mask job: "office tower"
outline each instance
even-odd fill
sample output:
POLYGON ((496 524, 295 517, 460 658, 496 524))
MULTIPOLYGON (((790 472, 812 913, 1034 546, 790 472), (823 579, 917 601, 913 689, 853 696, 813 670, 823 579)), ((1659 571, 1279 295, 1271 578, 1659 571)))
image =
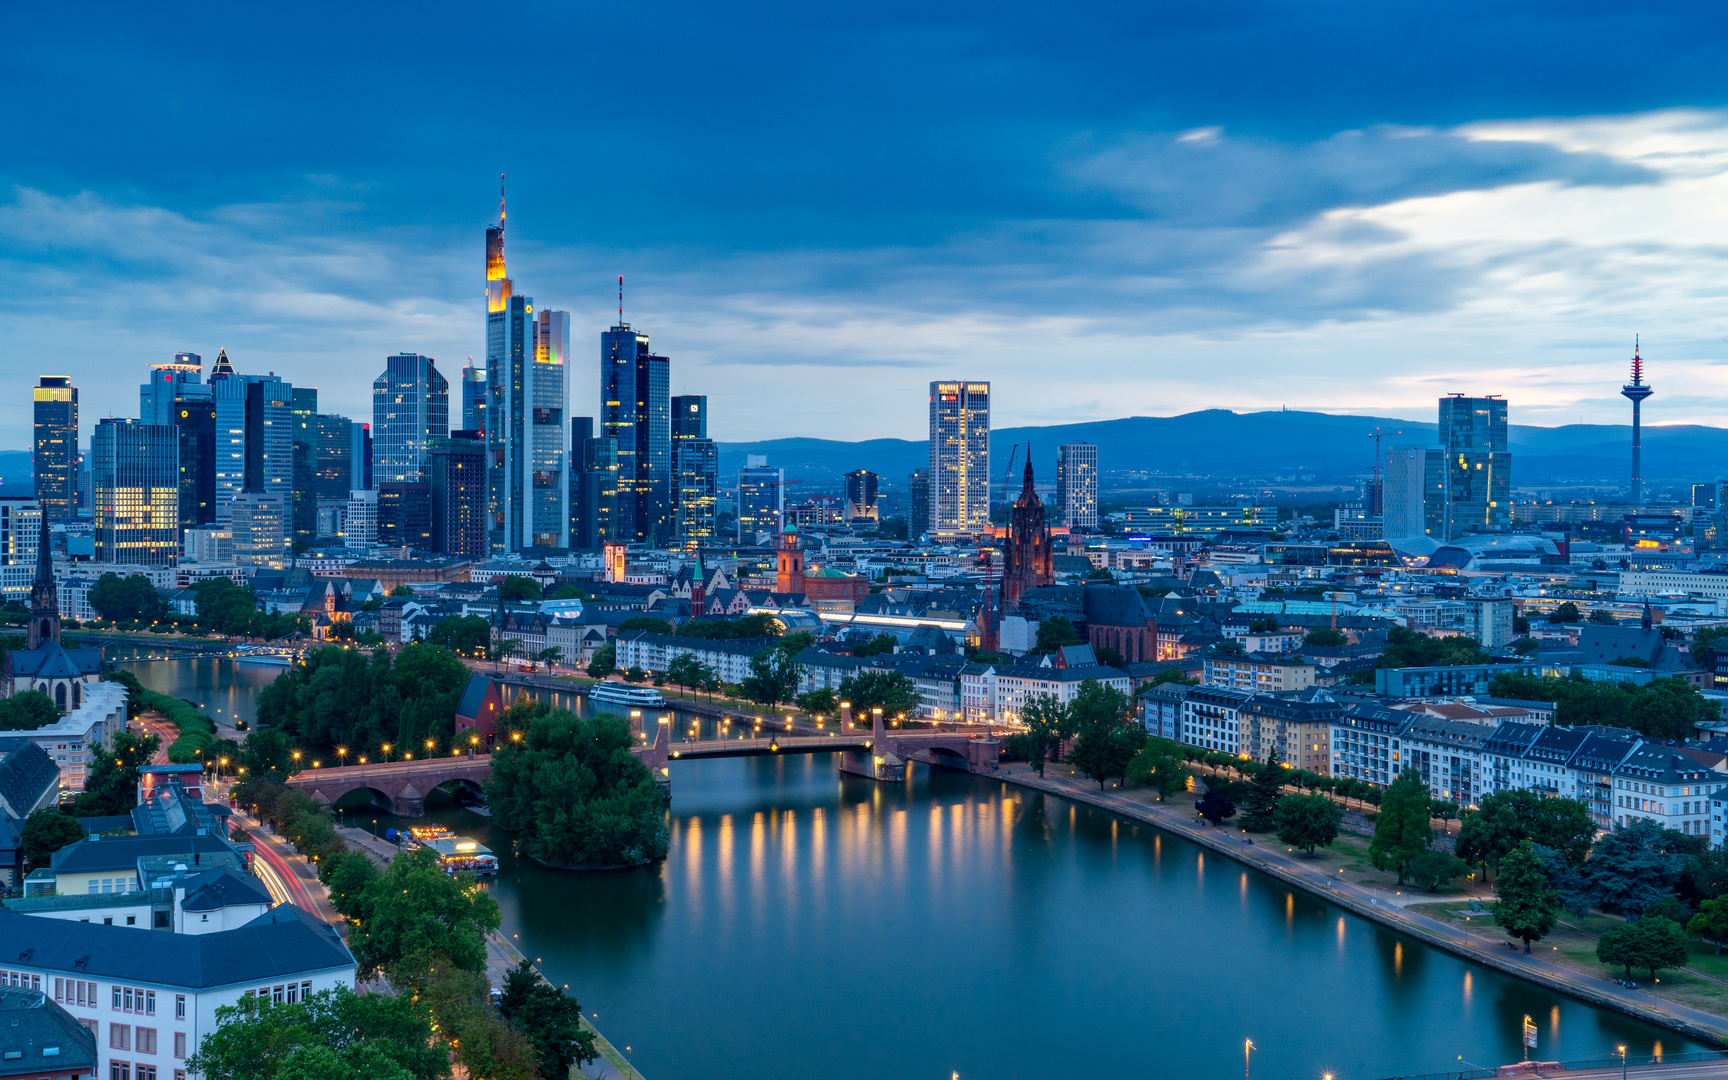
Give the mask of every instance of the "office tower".
POLYGON ((1446 456, 1445 539, 1452 540, 1468 534, 1502 532, 1510 528, 1512 459, 1507 446, 1507 402, 1497 396, 1474 398, 1456 394, 1439 400, 1439 438, 1446 456))
POLYGON ((1386 449, 1382 502, 1383 524, 1382 534, 1388 541, 1424 536, 1444 540, 1446 455, 1441 447, 1395 446, 1386 449))
POLYGON ((216 405, 211 399, 181 399, 176 402, 172 422, 177 432, 177 458, 179 527, 182 532, 211 524, 216 518, 215 455, 216 433, 216 405))
POLYGON ((182 537, 182 562, 218 564, 231 564, 234 560, 232 528, 213 528, 186 529, 182 537))
POLYGON ((671 445, 670 481, 676 543, 686 551, 695 551, 714 538, 716 509, 718 500, 718 445, 707 437, 706 395, 686 395, 669 398, 669 417, 671 445))
POLYGON ((354 423, 353 430, 354 477, 358 482, 355 489, 375 489, 375 481, 373 461, 373 443, 371 425, 366 423, 354 423))
POLYGON ((1085 443, 1059 444, 1057 466, 1055 507, 1060 523, 1070 531, 1096 531, 1098 526, 1097 497, 1098 474, 1097 469, 1097 446, 1085 443))
POLYGON ((78 391, 67 376, 42 376, 34 392, 34 430, 33 461, 34 493, 50 523, 55 524, 75 520, 78 507, 78 391))
POLYGON ((378 537, 378 512, 379 492, 374 489, 359 489, 352 492, 344 520, 344 539, 351 546, 357 543, 368 544, 376 542, 378 537))
POLYGON ((297 552, 310 547, 316 538, 318 423, 316 388, 293 387, 291 397, 293 445, 292 486, 290 519, 292 548, 297 552))
POLYGON ((878 498, 879 476, 868 470, 858 469, 844 475, 846 508, 846 516, 849 521, 879 521, 878 498))
POLYGON ((1695 512, 1700 511, 1713 511, 1717 509, 1716 497, 1717 483, 1695 483, 1691 485, 1691 495, 1690 504, 1695 512))
POLYGON ((614 537, 618 496, 618 455, 616 439, 594 437, 593 417, 578 417, 572 419, 572 454, 577 460, 573 485, 570 547, 588 550, 597 549, 614 537))
POLYGON ((285 512, 291 507, 294 481, 295 416, 293 387, 276 375, 242 375, 235 372, 225 350, 221 350, 210 374, 209 387, 215 410, 214 482, 217 521, 226 523, 229 503, 244 490, 260 491, 279 496, 285 512))
POLYGON ((234 497, 230 504, 230 526, 235 564, 280 569, 285 568, 290 550, 291 539, 286 528, 289 508, 288 501, 282 494, 245 490, 234 497))
POLYGON ((782 469, 767 466, 765 455, 746 455, 746 465, 739 471, 737 505, 738 543, 748 545, 765 543, 779 535, 784 512, 784 478, 782 469))
POLYGON ((39 503, 34 497, 0 497, 0 598, 7 602, 22 602, 29 594, 37 561, 42 523, 42 511, 39 503))
POLYGON ((413 549, 425 552, 432 550, 432 531, 431 488, 428 480, 413 482, 382 482, 377 488, 377 540, 383 545, 413 549))
POLYGON ((619 459, 617 539, 662 543, 674 526, 670 504, 670 430, 669 359, 649 352, 649 337, 621 321, 602 335, 600 436, 616 439, 619 459))
POLYGON ((448 437, 449 397, 447 380, 436 370, 434 359, 416 354, 399 354, 387 357, 385 370, 373 382, 374 471, 377 482, 417 482, 423 479, 430 439, 448 437))
POLYGON ((915 540, 920 536, 929 532, 930 522, 929 472, 928 468, 917 468, 908 477, 907 511, 908 537, 915 540))
POLYGON ((478 431, 454 433, 451 438, 433 441, 429 457, 430 550, 442 554, 478 559, 486 557, 486 449, 478 431))
POLYGON ((989 427, 989 382, 952 381, 930 383, 929 425, 930 531, 939 537, 987 533, 990 529, 989 427))
POLYGON ((485 368, 477 368, 471 363, 463 368, 462 375, 461 420, 462 430, 480 431, 484 432, 486 424, 487 381, 485 368))
POLYGON ((140 386, 140 419, 146 423, 166 425, 175 423, 178 402, 184 400, 210 400, 210 389, 201 383, 202 369, 201 356, 191 353, 176 353, 174 363, 149 365, 147 382, 140 386))
POLYGON ((1643 382, 1641 351, 1638 347, 1635 339, 1635 354, 1631 362, 1631 381, 1622 388, 1621 393, 1632 402, 1632 467, 1629 503, 1635 506, 1643 504, 1642 468, 1641 463, 1641 406, 1643 401, 1653 394, 1653 388, 1643 382))
POLYGON ((315 495, 318 500, 346 500, 352 490, 364 488, 363 477, 355 476, 355 424, 346 417, 333 414, 319 414, 316 419, 316 450, 315 495))
POLYGON ((179 521, 178 434, 175 426, 150 424, 132 420, 107 418, 98 422, 92 434, 91 452, 93 483, 93 520, 96 561, 162 566, 173 565, 179 553, 179 521))

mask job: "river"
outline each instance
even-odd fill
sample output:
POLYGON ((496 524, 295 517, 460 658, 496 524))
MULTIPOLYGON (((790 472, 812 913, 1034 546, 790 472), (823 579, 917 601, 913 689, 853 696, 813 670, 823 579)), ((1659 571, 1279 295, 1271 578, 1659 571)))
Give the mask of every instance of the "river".
MULTIPOLYGON (((601 1028, 651 1080, 867 1080, 889 1075, 1040 1080, 1054 1074, 1212 1078, 1238 1075, 1246 1039, 1254 1040, 1253 1077, 1359 1080, 1519 1060, 1522 1016, 1536 1018, 1542 1059, 1596 1057, 1625 1042, 1633 1054, 1699 1050, 1687 1039, 1457 959, 1347 914, 1181 839, 1049 796, 956 772, 915 766, 905 784, 888 785, 838 774, 829 755, 674 761, 671 854, 664 864, 632 871, 566 874, 510 855, 511 837, 474 812, 435 803, 429 816, 498 850, 501 874, 488 886, 503 910, 504 927, 555 983, 568 984, 601 1028)), ((223 659, 133 664, 146 686, 249 714, 241 700, 265 681, 223 659)), ((370 811, 347 811, 352 820, 380 832, 395 822, 370 811)))

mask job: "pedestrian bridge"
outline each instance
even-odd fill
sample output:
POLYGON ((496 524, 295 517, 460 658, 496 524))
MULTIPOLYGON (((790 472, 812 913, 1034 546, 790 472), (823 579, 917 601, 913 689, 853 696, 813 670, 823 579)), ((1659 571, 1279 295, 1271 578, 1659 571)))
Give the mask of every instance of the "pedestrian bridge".
MULTIPOLYGON (((656 723, 652 741, 645 738, 633 751, 670 795, 670 761, 806 753, 836 753, 839 771, 884 781, 903 781, 907 762, 915 761, 988 775, 998 769, 1002 741, 994 735, 959 731, 903 730, 886 728, 881 714, 875 712, 870 730, 853 732, 850 708, 842 708, 840 731, 813 734, 793 732, 672 742, 668 719, 656 723)), ((357 789, 370 792, 376 805, 400 817, 422 817, 426 794, 451 781, 478 793, 490 777, 491 755, 475 754, 413 761, 307 769, 293 775, 285 783, 330 806, 357 789)))

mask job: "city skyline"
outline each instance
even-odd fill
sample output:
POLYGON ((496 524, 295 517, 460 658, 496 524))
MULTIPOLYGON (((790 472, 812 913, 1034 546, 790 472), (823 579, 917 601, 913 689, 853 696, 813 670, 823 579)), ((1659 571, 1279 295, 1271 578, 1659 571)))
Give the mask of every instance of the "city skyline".
MULTIPOLYGON (((656 86, 602 109, 594 87, 616 85, 618 57, 568 78, 527 70, 511 92, 547 117, 532 161, 513 160, 471 103, 484 72, 455 62, 478 27, 453 18, 390 28, 450 78, 409 105, 384 89, 320 87, 309 101, 272 76, 311 25, 275 27, 264 49, 247 18, 184 33, 122 14, 88 29, 76 79, 59 51, 29 45, 62 37, 50 12, 22 18, 15 39, 32 58, 3 77, 32 129, 7 164, 0 228, 12 254, 0 324, 16 362, 80 378, 86 417, 127 414, 131 373, 183 351, 230 350, 250 371, 294 371, 331 412, 364 416, 364 389, 345 375, 398 351, 438 357, 449 374, 485 349, 472 320, 468 255, 498 171, 512 175, 513 270, 584 332, 607 325, 616 273, 634 282, 629 316, 680 362, 670 393, 709 393, 719 442, 774 428, 792 435, 916 437, 917 421, 889 405, 915 387, 956 369, 999 384, 998 426, 1222 408, 1313 408, 1419 418, 1437 394, 1487 382, 1522 402, 1528 423, 1622 420, 1624 402, 1605 381, 1638 331, 1665 380, 1649 425, 1711 419, 1728 396, 1724 341, 1710 301, 1728 173, 1728 119, 1713 78, 1715 38, 1695 13, 1484 15, 1465 32, 1430 12, 1345 5, 1296 25, 1258 8, 1199 24, 1101 12, 1110 62, 1047 34, 1034 10, 1009 8, 988 28, 938 14, 885 16, 913 51, 890 69, 875 39, 839 44, 815 16, 762 11, 714 38, 699 17, 652 28, 657 49, 712 95, 695 125, 671 104, 689 95, 656 86), (254 58, 224 84, 248 109, 189 109, 177 85, 188 67, 221 70, 240 53, 254 58), (589 161, 625 131, 652 143, 666 166, 623 186, 589 161), (747 87, 713 69, 732 34, 747 34, 777 58, 747 87), (786 425, 785 385, 857 376, 857 400, 815 402, 786 425), (760 133, 739 126, 743 93, 793 103, 760 133), (1424 39, 1415 61, 1351 41, 1424 39), (1629 55, 1663 56, 1632 79, 1602 79, 1629 55), (1092 378, 1040 385, 1043 370, 1084 362, 1092 378), (1178 68, 1153 79, 1138 59, 1154 48, 1178 68), (952 39, 965 63, 920 63, 952 39), (87 109, 124 97, 127 123, 87 109), (415 129, 446 133, 423 148, 403 141, 415 129), (327 121, 309 128, 298 118, 327 104, 327 121)), ((595 16, 625 38, 651 36, 636 13, 595 16)), ((0 413, 0 446, 26 446, 23 415, 0 413)), ((574 384, 571 415, 599 415, 596 386, 574 384)), ((332 63, 374 37, 362 12, 332 63)))

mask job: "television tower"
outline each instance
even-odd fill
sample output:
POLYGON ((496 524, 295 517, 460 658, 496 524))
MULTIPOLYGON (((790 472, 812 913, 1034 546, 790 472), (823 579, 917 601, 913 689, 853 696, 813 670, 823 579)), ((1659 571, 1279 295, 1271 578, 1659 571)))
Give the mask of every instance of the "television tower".
POLYGON ((1632 468, 1629 503, 1634 506, 1642 505, 1643 500, 1641 463, 1641 403, 1653 393, 1653 388, 1644 383, 1641 357, 1637 338, 1635 334, 1635 354, 1631 362, 1631 382, 1623 387, 1621 393, 1632 401, 1632 468))

